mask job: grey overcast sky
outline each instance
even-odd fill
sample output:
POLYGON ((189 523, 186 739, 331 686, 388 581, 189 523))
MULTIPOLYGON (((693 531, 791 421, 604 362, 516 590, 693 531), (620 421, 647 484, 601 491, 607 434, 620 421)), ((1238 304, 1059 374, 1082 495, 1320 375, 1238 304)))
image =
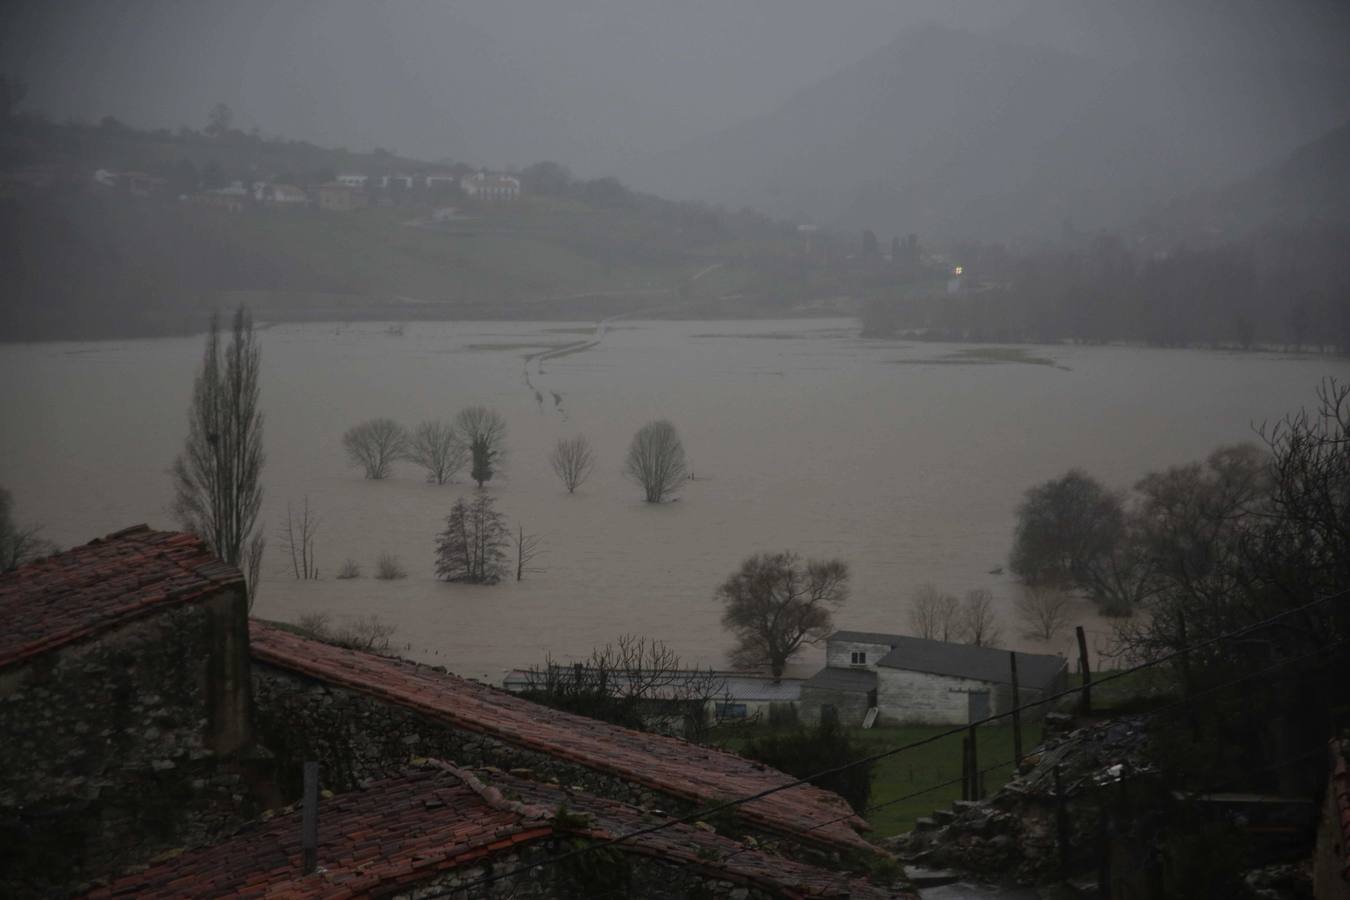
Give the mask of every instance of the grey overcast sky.
POLYGON ((765 111, 804 87, 892 40, 905 26, 929 20, 980 28, 1002 26, 1026 5, 1022 0, 851 0, 841 3, 789 0, 466 0, 455 2, 332 0, 209 2, 172 0, 47 0, 9 5, 0 39, 5 69, 21 73, 30 82, 30 107, 87 120, 111 114, 137 125, 201 125, 209 105, 220 99, 234 107, 239 123, 273 133, 366 149, 379 145, 426 157, 454 156, 501 164, 559 155, 581 170, 604 170, 628 153, 659 150, 765 111))
POLYGON ((626 170, 628 163, 769 112, 792 95, 894 40, 906 27, 928 22, 999 34, 1003 38, 1097 56, 1184 49, 1200 35, 1249 49, 1265 42, 1322 57, 1345 47, 1345 2, 1328 0, 1196 0, 1197 15, 1222 16, 1221 26, 1191 27, 1176 0, 849 0, 448 0, 285 0, 276 3, 253 0, 10 0, 0 13, 0 70, 21 75, 30 83, 28 106, 55 116, 92 120, 110 114, 137 126, 202 126, 209 105, 222 100, 234 108, 239 126, 353 149, 390 148, 408 155, 504 166, 554 157, 586 176, 626 170), (1124 8, 1156 10, 1154 30, 1124 8))

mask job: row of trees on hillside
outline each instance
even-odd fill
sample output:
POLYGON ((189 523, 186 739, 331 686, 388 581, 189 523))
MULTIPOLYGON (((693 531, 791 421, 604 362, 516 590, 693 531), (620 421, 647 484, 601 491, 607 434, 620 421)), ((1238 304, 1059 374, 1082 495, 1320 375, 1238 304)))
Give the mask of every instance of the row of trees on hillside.
POLYGON ((867 304, 861 321, 864 335, 882 337, 915 331, 944 340, 1102 343, 1120 341, 1179 347, 1282 347, 1350 353, 1350 225, 1282 226, 1213 247, 1178 246, 1166 253, 1148 255, 1131 249, 1119 236, 1105 236, 1071 247, 1015 255, 999 245, 967 245, 951 255, 963 265, 962 289, 956 293, 877 292, 867 304))

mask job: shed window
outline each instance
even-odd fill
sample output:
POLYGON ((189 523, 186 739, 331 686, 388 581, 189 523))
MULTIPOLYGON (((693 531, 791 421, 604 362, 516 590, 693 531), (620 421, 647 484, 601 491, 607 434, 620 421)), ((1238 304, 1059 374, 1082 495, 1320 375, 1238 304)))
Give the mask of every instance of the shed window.
POLYGON ((865 665, 867 662, 867 655, 865 651, 851 651, 851 664, 856 665, 865 665))
POLYGON ((716 705, 715 714, 718 719, 743 719, 747 717, 747 706, 743 703, 720 703, 716 705))

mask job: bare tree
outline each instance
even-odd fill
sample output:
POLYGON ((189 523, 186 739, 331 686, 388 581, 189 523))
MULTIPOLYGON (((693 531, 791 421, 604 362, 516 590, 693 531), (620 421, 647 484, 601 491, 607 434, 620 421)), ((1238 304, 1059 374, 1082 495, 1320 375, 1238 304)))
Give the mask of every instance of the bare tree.
POLYGON ((549 658, 542 667, 533 667, 526 672, 526 696, 545 705, 632 728, 650 730, 679 719, 685 738, 698 741, 706 737, 709 722, 708 707, 728 695, 725 678, 712 670, 686 666, 678 654, 662 641, 626 634, 615 643, 594 649, 589 659, 570 665, 559 665, 549 658))
POLYGON ((485 493, 478 493, 472 501, 457 499, 446 521, 446 529, 437 537, 436 560, 436 576, 447 581, 486 584, 498 583, 506 570, 506 549, 511 539, 504 518, 495 510, 493 497, 485 493))
POLYGON ((376 418, 352 427, 343 435, 343 443, 349 459, 353 465, 362 467, 366 478, 376 480, 388 477, 393 463, 407 455, 408 447, 408 435, 405 428, 389 418, 376 418))
POLYGON ((962 642, 976 646, 985 647, 999 646, 1002 641, 1002 629, 993 608, 993 594, 986 589, 981 588, 968 591, 960 610, 960 632, 962 642))
POLYGON ((260 351, 249 314, 241 305, 233 316, 230 344, 221 351, 218 316, 212 315, 201 369, 195 380, 189 415, 189 431, 183 452, 178 455, 171 470, 175 495, 173 510, 183 529, 201 537, 224 562, 244 569, 251 604, 257 593, 259 569, 265 540, 257 521, 262 499, 261 473, 264 461, 259 393, 260 351))
POLYGON ((918 587, 913 594, 909 616, 910 627, 915 636, 926 639, 945 641, 953 641, 958 638, 961 626, 959 601, 955 596, 943 593, 933 584, 925 584, 918 587))
POLYGON ((315 580, 319 577, 315 554, 314 543, 319 521, 317 514, 312 513, 307 495, 305 495, 299 517, 296 516, 289 501, 287 505, 287 519, 285 528, 281 535, 283 546, 289 554, 293 569, 294 577, 298 580, 315 580))
POLYGON ((643 488, 646 502, 659 503, 675 493, 689 475, 684 448, 674 426, 666 419, 645 424, 635 435, 628 450, 624 471, 628 477, 643 488))
POLYGON ((480 488, 492 478, 505 448, 506 424, 500 413, 488 407, 479 405, 466 408, 457 415, 454 425, 459 437, 467 449, 470 457, 471 469, 470 475, 480 488))
POLYGON ((516 563, 516 580, 521 582, 525 573, 542 571, 540 569, 530 566, 531 561, 542 552, 540 546, 541 540, 539 536, 525 533, 519 525, 515 539, 516 563))
POLYGON ((740 569, 717 588, 716 595, 725 605, 722 623, 737 639, 731 658, 739 665, 750 666, 768 665, 775 679, 781 677, 787 662, 803 645, 824 639, 833 627, 831 612, 845 602, 848 596, 849 571, 846 564, 839 559, 802 561, 794 552, 755 554, 744 561, 740 569))
POLYGON ((396 626, 384 622, 374 615, 358 618, 336 629, 332 628, 330 616, 325 612, 303 614, 297 622, 297 626, 317 640, 354 650, 376 653, 384 653, 390 648, 390 638, 397 630, 396 626))
POLYGON ((20 527, 14 524, 12 516, 13 502, 10 492, 0 486, 0 572, 11 571, 35 559, 56 551, 55 545, 40 536, 41 526, 32 526, 20 527))
POLYGON ((468 449, 460 439, 453 426, 448 423, 437 421, 428 421, 420 424, 413 433, 409 442, 407 458, 427 470, 427 481, 440 485, 452 479, 463 467, 468 457, 468 449))
POLYGON ((588 478, 594 466, 594 453, 590 443, 584 435, 577 435, 571 438, 559 438, 550 456, 551 466, 570 494, 588 478))
POLYGON ((1063 590, 1058 588, 1032 585, 1024 585, 1015 605, 1015 611, 1025 630, 1024 635, 1028 638, 1050 641, 1067 626, 1069 619, 1069 595, 1063 590))

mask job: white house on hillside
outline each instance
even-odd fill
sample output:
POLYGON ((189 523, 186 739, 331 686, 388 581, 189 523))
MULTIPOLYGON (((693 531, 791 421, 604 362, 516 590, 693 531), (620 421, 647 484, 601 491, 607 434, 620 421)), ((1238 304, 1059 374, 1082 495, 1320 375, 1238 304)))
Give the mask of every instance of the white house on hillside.
POLYGON ((513 200, 519 197, 521 190, 521 183, 519 179, 509 175, 481 172, 461 178, 460 186, 467 196, 488 200, 513 200))

